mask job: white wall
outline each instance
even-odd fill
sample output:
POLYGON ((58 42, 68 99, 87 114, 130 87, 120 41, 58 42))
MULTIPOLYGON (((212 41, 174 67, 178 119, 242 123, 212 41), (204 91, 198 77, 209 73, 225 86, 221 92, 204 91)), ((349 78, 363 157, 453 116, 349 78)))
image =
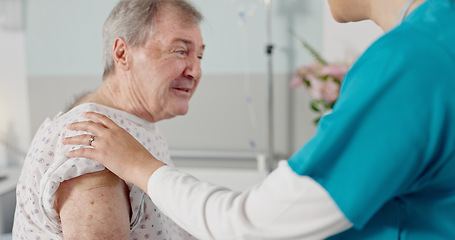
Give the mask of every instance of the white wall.
MULTIPOLYGON (((0 61, 0 175, 11 171, 5 167, 21 165, 24 157, 22 153, 28 148, 30 137, 30 129, 27 84, 25 42, 25 35, 22 26, 22 1, 0 1, 0 46, 2 47, 0 61)), ((15 198, 15 194, 14 189, 4 188, 4 185, 2 189, 10 192, 1 192, 0 199, 0 234, 6 232, 11 232, 12 226, 12 219, 14 214, 15 198)), ((7 180, 2 180, 0 184, 5 184, 7 180)))
MULTIPOLYGON (((34 76, 100 75, 102 73, 101 56, 102 43, 101 34, 103 23, 118 0, 85 0, 71 1, 38 0, 27 1, 26 10, 27 40, 28 74, 34 76)), ((202 32, 207 46, 203 63, 204 74, 252 73, 265 73, 266 67, 265 47, 266 41, 266 22, 265 7, 262 0, 191 0, 205 16, 205 20, 202 24, 202 32), (251 10, 243 24, 239 23, 242 6, 248 6, 244 9, 251 10)), ((280 0, 272 2, 272 23, 273 41, 275 45, 275 71, 279 73, 288 72, 294 68, 296 63, 307 61, 308 55, 293 39, 288 30, 292 28, 302 34, 319 48, 321 40, 321 0, 280 0)))
POLYGON ((4 167, 8 165, 14 165, 22 163, 23 156, 16 152, 22 152, 27 150, 30 139, 30 129, 26 69, 25 36, 23 29, 21 29, 21 11, 22 6, 20 1, 13 1, 19 4, 10 5, 11 1, 1 2, 0 8, 2 8, 0 16, 0 46, 2 46, 0 61, 0 153, 0 167, 4 167), (5 143, 9 146, 7 149, 5 143))

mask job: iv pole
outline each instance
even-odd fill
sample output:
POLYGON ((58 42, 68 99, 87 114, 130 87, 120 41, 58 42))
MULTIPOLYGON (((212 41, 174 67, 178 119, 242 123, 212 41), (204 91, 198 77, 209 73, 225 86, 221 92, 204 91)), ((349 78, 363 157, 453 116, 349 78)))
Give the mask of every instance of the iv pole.
POLYGON ((273 119, 274 115, 273 100, 274 99, 273 92, 273 62, 272 56, 273 46, 272 42, 271 19, 271 0, 265 0, 266 16, 266 24, 267 28, 266 31, 267 39, 266 52, 268 60, 267 82, 268 84, 267 90, 268 108, 268 152, 268 156, 266 164, 266 168, 270 173, 273 169, 274 160, 275 155, 274 150, 274 123, 273 119))

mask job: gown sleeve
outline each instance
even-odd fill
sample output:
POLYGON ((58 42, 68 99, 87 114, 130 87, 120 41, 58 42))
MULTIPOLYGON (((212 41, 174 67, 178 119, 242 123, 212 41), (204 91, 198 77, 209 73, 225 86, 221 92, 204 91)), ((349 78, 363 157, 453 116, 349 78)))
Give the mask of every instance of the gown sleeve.
POLYGON ((326 191, 318 184, 309 177, 296 175, 290 168, 286 161, 282 161, 277 168, 262 182, 243 192, 235 192, 223 187, 200 181, 190 175, 173 168, 166 166, 159 168, 150 178, 148 184, 148 193, 157 206, 168 216, 188 232, 200 239, 321 239, 350 228, 351 224, 343 215, 326 191))

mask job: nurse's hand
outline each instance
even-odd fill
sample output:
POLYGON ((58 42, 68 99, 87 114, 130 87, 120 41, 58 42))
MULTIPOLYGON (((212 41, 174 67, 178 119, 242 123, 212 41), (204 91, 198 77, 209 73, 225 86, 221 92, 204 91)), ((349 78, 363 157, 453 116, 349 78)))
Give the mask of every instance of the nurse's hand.
POLYGON ((90 133, 62 139, 64 144, 91 146, 70 151, 67 155, 72 158, 84 157, 97 160, 110 170, 126 181, 134 184, 141 188, 143 191, 147 192, 147 184, 150 177, 157 169, 165 165, 164 163, 158 160, 132 136, 122 128, 117 125, 110 119, 104 115, 92 112, 88 112, 83 116, 93 121, 86 121, 73 123, 68 125, 68 129, 73 130, 86 131, 90 133))

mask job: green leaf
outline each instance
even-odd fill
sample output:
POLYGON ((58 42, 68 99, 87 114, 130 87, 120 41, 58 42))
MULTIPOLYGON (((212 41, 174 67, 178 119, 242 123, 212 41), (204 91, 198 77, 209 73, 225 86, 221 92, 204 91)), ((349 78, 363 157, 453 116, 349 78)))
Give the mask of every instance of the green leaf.
POLYGON ((310 87, 311 85, 310 81, 309 81, 306 79, 302 79, 302 80, 307 87, 310 87))
POLYGON ((312 101, 310 105, 313 110, 319 113, 321 112, 319 108, 316 106, 318 105, 317 101, 312 101))
POLYGON ((324 101, 323 104, 326 109, 330 109, 332 106, 332 104, 328 102, 324 101))

